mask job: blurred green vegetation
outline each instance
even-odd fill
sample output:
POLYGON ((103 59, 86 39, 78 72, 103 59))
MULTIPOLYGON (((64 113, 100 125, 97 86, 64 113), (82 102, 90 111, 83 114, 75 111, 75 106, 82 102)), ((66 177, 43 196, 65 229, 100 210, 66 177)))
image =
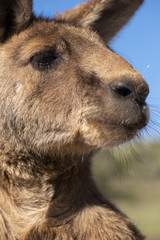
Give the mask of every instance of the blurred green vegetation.
POLYGON ((135 143, 131 145, 125 145, 118 148, 108 150, 104 150, 100 152, 94 157, 93 162, 93 175, 101 192, 109 199, 130 218, 131 218, 146 237, 147 235, 149 240, 160 240, 160 143, 147 143, 145 144, 135 143))

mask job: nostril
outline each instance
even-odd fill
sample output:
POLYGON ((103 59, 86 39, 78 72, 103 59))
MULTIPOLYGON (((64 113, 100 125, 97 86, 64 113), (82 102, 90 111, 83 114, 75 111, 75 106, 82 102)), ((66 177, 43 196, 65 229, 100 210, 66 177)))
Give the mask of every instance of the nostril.
POLYGON ((122 97, 126 97, 134 93, 134 92, 131 85, 127 83, 122 82, 118 82, 120 83, 113 85, 115 84, 111 84, 110 87, 113 92, 117 95, 121 96, 122 97))
POLYGON ((114 92, 119 95, 125 97, 131 94, 133 92, 131 90, 125 87, 120 87, 116 89, 115 90, 114 92))

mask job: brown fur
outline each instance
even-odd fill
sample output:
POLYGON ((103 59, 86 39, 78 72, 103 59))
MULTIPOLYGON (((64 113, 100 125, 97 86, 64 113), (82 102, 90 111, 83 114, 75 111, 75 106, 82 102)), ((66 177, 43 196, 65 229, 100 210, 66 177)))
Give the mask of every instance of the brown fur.
POLYGON ((148 109, 145 102, 148 92, 148 86, 140 75, 124 60, 105 45, 129 19, 141 3, 141 0, 92 0, 71 11, 67 12, 51 21, 40 18, 36 19, 32 13, 32 1, 24 0, 0 1, 0 125, 0 240, 98 240, 140 240, 145 239, 127 217, 101 196, 94 183, 90 169, 91 157, 96 150, 102 147, 111 147, 132 139, 148 122, 148 109))

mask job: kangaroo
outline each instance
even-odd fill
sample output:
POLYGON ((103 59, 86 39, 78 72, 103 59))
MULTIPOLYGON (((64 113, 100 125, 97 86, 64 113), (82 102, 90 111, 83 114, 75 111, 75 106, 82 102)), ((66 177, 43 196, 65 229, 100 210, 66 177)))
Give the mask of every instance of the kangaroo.
POLYGON ((0 240, 121 240, 141 240, 145 238, 131 221, 119 210, 99 193, 91 174, 91 158, 98 149, 112 147, 128 141, 138 134, 141 129, 146 126, 149 118, 149 111, 145 101, 148 94, 148 86, 140 74, 135 71, 132 66, 109 48, 109 43, 116 34, 128 21, 141 4, 143 0, 93 0, 86 2, 72 10, 59 14, 52 20, 35 17, 32 11, 32 0, 0 0, 0 7, 0 240))

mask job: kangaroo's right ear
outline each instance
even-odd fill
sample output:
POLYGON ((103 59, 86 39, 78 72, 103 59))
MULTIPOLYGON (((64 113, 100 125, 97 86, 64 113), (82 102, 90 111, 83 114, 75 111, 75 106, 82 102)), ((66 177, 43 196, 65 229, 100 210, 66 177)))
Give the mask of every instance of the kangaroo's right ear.
POLYGON ((61 16, 57 14, 57 19, 61 19, 67 22, 87 28, 87 27, 95 31, 102 37, 105 42, 109 42, 116 34, 128 21, 141 4, 142 4, 143 0, 91 0, 89 1, 84 3, 74 9, 73 10, 64 12, 62 16, 61 16))
POLYGON ((0 42, 2 42, 4 41, 13 34, 19 32, 28 26, 32 19, 32 0, 0 0, 0 42))

